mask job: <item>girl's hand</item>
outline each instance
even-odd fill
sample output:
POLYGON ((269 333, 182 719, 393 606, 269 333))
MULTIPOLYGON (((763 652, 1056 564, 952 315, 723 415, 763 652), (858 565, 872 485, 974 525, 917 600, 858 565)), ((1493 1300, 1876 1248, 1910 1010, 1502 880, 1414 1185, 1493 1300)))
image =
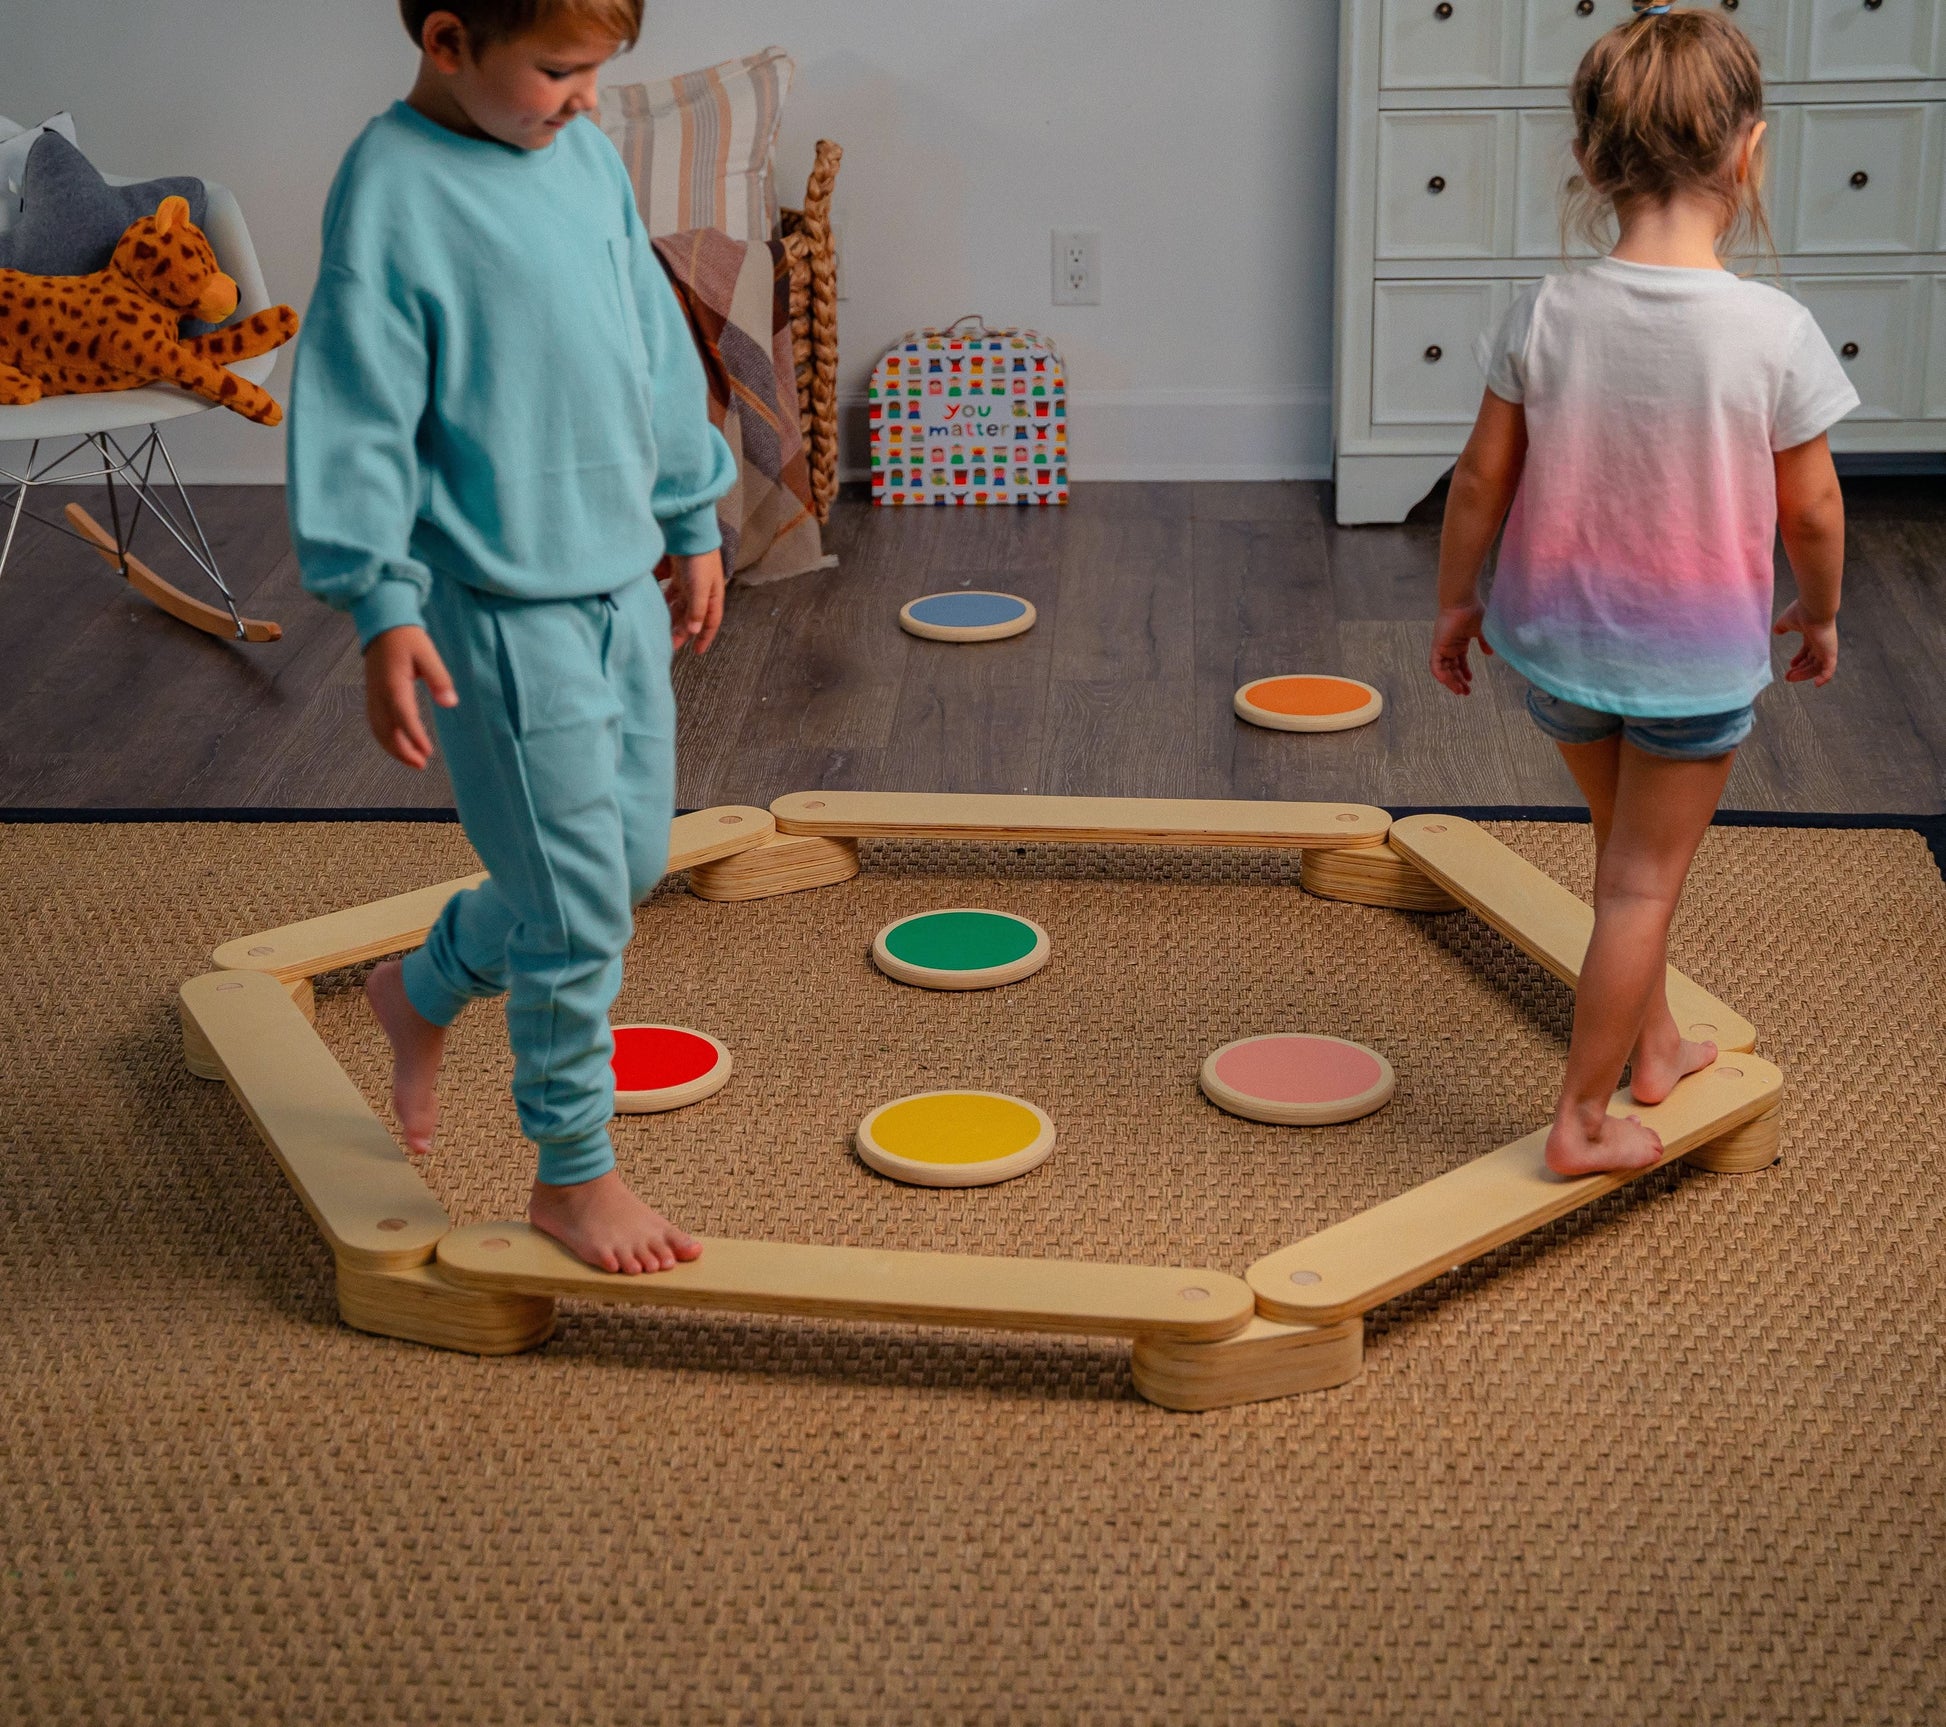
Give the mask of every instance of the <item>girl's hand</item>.
POLYGON ((1834 676, 1838 659, 1838 636, 1835 617, 1816 622, 1807 617, 1801 601, 1794 601, 1779 617, 1772 630, 1775 635, 1800 634, 1804 640, 1786 671, 1786 682, 1812 681, 1815 687, 1823 687, 1834 676))
POLYGON ((1430 660, 1431 673, 1441 685, 1457 695, 1464 696, 1470 692, 1472 673, 1469 656, 1469 643, 1477 638, 1483 655, 1492 656, 1493 650, 1482 634, 1484 608, 1476 601, 1441 608, 1437 616, 1430 660))
POLYGON ((707 651, 717 635, 722 620, 725 595, 725 576, 720 549, 693 556, 669 556, 670 573, 662 582, 664 596, 670 608, 672 623, 672 651, 678 651, 691 643, 699 655, 707 651))
POLYGON ((374 736, 386 752, 414 770, 423 770, 432 755, 432 743, 418 706, 415 684, 423 680, 432 699, 439 707, 452 708, 460 701, 442 660, 426 631, 420 626, 400 626, 385 631, 371 640, 364 653, 368 721, 374 736))

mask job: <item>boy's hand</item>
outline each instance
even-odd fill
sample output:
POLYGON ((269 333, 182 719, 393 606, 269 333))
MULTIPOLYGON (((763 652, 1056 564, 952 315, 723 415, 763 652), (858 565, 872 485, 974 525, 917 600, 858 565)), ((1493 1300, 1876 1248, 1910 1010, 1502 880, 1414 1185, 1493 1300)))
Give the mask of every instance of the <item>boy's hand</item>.
POLYGON ((1838 657, 1838 636, 1835 618, 1815 622, 1807 617, 1801 601, 1794 601, 1777 619, 1773 631, 1774 635, 1800 634, 1804 640, 1786 671, 1786 682, 1812 681, 1815 687, 1824 687, 1835 673, 1838 657))
POLYGON ((1431 674, 1443 687, 1463 697, 1470 692, 1472 673, 1469 656, 1469 643, 1477 638, 1483 655, 1492 656, 1493 650, 1482 634, 1484 609, 1477 601, 1466 604, 1442 607, 1438 612, 1430 659, 1431 674))
POLYGON ((459 704, 449 673, 425 629, 410 624, 387 630, 372 639, 364 654, 368 719, 374 736, 386 752, 414 770, 422 770, 432 756, 432 742, 417 704, 415 683, 423 680, 434 703, 447 709, 459 704))
POLYGON ((678 651, 691 643, 699 655, 707 651, 718 633, 724 611, 725 577, 720 549, 706 553, 692 556, 670 555, 671 574, 663 580, 663 592, 670 609, 672 622, 672 651, 678 651))

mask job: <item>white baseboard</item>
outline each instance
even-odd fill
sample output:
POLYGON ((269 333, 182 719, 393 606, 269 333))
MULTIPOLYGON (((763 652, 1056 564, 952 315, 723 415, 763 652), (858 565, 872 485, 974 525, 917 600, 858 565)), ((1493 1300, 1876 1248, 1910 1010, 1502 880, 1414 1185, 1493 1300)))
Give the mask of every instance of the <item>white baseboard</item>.
MULTIPOLYGON (((1279 397, 1244 391, 1171 389, 1074 392, 1069 397, 1070 476, 1075 481, 1287 480, 1328 478, 1331 470, 1330 389, 1321 387, 1279 397)), ((869 425, 864 397, 841 399, 841 475, 849 480, 869 478, 869 425)))

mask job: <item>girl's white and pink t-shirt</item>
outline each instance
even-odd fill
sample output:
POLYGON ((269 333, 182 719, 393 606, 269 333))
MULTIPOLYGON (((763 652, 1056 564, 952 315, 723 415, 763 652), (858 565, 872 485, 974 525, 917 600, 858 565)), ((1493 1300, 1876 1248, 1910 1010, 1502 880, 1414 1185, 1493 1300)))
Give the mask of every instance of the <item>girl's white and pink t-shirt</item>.
POLYGON ((1772 454, 1815 438, 1858 405, 1859 396, 1807 309, 1779 290, 1720 271, 1604 260, 1524 289, 1480 357, 1492 393, 1524 406, 1529 452, 1504 531, 1484 629, 1490 645, 1531 682, 1557 697, 1604 712, 1647 718, 1714 714, 1745 706, 1769 681, 1776 501, 1772 454))

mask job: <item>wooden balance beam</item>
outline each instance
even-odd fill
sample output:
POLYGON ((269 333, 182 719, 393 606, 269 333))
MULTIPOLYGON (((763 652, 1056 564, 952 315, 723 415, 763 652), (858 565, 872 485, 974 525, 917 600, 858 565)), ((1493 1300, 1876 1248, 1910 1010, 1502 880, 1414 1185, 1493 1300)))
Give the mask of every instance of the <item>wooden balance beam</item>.
POLYGON ((970 841, 1071 842, 1324 849, 1373 845, 1384 842, 1392 820, 1386 811, 1369 805, 1317 803, 835 791, 788 793, 769 806, 780 832, 857 839, 899 837, 970 841))
MULTIPOLYGON (((214 951, 213 961, 218 968, 263 972, 287 983, 420 945, 450 898, 488 879, 483 871, 467 876, 227 942, 214 951)), ((761 845, 777 831, 769 812, 750 806, 721 806, 678 816, 671 825, 668 873, 679 873, 761 845)))
POLYGON ((438 1242, 438 1264, 450 1281, 469 1288, 620 1303, 1015 1330, 1208 1341, 1241 1331, 1252 1321, 1255 1299, 1241 1279, 1216 1270, 978 1256, 704 1238, 702 1258, 653 1275, 612 1274, 587 1266, 552 1238, 526 1224, 488 1223, 456 1229, 438 1242))
MULTIPOLYGON (((1476 824, 1451 815, 1406 816, 1393 824, 1387 843, 1564 982, 1576 986, 1594 924, 1594 908, 1476 824)), ((1671 965, 1666 976, 1671 1011, 1687 1037, 1716 1042, 1723 1051, 1747 1051, 1756 1047, 1757 1029, 1741 1015, 1671 965)))
POLYGON ((207 974, 184 982, 180 994, 183 1014, 196 1028, 229 1085, 340 1262, 376 1271, 429 1263, 437 1243, 451 1228, 451 1221, 313 1027, 273 975, 235 971, 207 974))
MULTIPOLYGON (((1573 1179, 1555 1177, 1543 1163, 1548 1129, 1543 1128, 1257 1262, 1245 1273, 1262 1315, 1288 1322, 1327 1324, 1363 1313, 1598 1198, 1649 1171, 1613 1172, 1573 1179)), ((1777 1107, 1783 1077, 1775 1066, 1749 1053, 1733 1053, 1680 1083, 1663 1104, 1644 1107, 1619 1090, 1609 1104, 1610 1115, 1635 1115, 1661 1136, 1666 1151, 1657 1168, 1740 1128, 1777 1107)))

